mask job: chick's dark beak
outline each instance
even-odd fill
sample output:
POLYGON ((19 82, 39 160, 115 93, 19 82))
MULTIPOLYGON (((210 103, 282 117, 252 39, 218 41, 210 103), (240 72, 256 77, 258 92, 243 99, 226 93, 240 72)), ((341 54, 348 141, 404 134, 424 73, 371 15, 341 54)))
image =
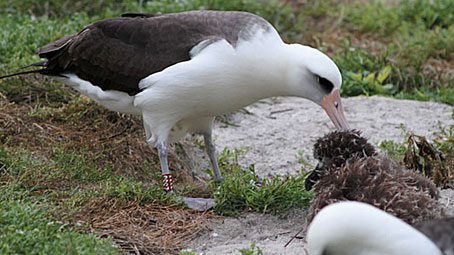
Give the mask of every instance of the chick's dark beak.
POLYGON ((344 114, 343 108, 341 102, 340 93, 338 89, 335 89, 329 94, 323 97, 321 105, 337 129, 349 129, 349 126, 344 114))

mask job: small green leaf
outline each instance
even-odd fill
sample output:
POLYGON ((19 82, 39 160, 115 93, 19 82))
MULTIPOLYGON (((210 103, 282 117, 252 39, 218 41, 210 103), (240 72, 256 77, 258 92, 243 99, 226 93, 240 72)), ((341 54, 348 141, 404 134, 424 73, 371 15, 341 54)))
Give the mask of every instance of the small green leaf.
POLYGON ((365 77, 364 80, 365 81, 368 83, 374 83, 375 79, 375 73, 371 73, 365 77))
POLYGON ((384 81, 388 78, 391 73, 392 69, 391 66, 388 65, 384 67, 379 73, 377 77, 377 79, 376 79, 379 84, 383 84, 384 81))

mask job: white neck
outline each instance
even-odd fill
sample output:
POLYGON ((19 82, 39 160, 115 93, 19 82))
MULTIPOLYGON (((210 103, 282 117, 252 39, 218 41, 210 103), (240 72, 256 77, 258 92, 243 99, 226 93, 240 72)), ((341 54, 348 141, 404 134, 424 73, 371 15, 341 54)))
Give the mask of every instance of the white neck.
POLYGON ((230 69, 232 73, 229 77, 238 77, 240 83, 245 87, 243 83, 247 82, 247 87, 249 87, 259 99, 276 96, 296 96, 288 85, 292 65, 291 58, 291 53, 287 45, 280 38, 273 33, 256 36, 254 40, 241 42, 237 47, 235 55, 238 59, 229 63, 235 63, 234 67, 230 69))
POLYGON ((342 82, 341 74, 335 63, 327 56, 318 50, 310 47, 298 44, 285 44, 276 32, 273 30, 266 33, 259 33, 251 40, 239 42, 232 56, 237 57, 233 61, 227 56, 225 63, 230 64, 230 68, 225 68, 231 71, 230 77, 237 77, 238 83, 243 85, 247 81, 247 86, 254 91, 256 96, 260 96, 262 98, 276 96, 294 96, 306 98, 320 104, 323 97, 327 92, 322 89, 316 77, 322 77, 332 82, 335 88, 339 89, 342 82), (235 66, 231 66, 233 62, 235 66))

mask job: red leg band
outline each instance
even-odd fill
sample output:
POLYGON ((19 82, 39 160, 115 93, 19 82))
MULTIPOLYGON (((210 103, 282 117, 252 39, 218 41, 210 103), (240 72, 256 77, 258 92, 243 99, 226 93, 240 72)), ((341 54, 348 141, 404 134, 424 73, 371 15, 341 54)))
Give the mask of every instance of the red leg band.
POLYGON ((170 174, 162 174, 163 179, 164 191, 169 192, 171 192, 173 189, 173 182, 172 175, 170 174))

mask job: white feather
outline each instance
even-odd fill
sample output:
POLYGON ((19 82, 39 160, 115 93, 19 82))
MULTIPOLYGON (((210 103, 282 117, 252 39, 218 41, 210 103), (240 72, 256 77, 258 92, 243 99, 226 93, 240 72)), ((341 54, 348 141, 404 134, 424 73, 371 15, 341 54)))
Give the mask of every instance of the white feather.
POLYGON ((328 206, 321 210, 313 220, 308 229, 307 238, 309 255, 322 255, 324 254, 335 255, 440 255, 443 253, 436 247, 434 243, 421 233, 403 221, 373 206, 363 203, 350 201, 337 203, 328 206))

